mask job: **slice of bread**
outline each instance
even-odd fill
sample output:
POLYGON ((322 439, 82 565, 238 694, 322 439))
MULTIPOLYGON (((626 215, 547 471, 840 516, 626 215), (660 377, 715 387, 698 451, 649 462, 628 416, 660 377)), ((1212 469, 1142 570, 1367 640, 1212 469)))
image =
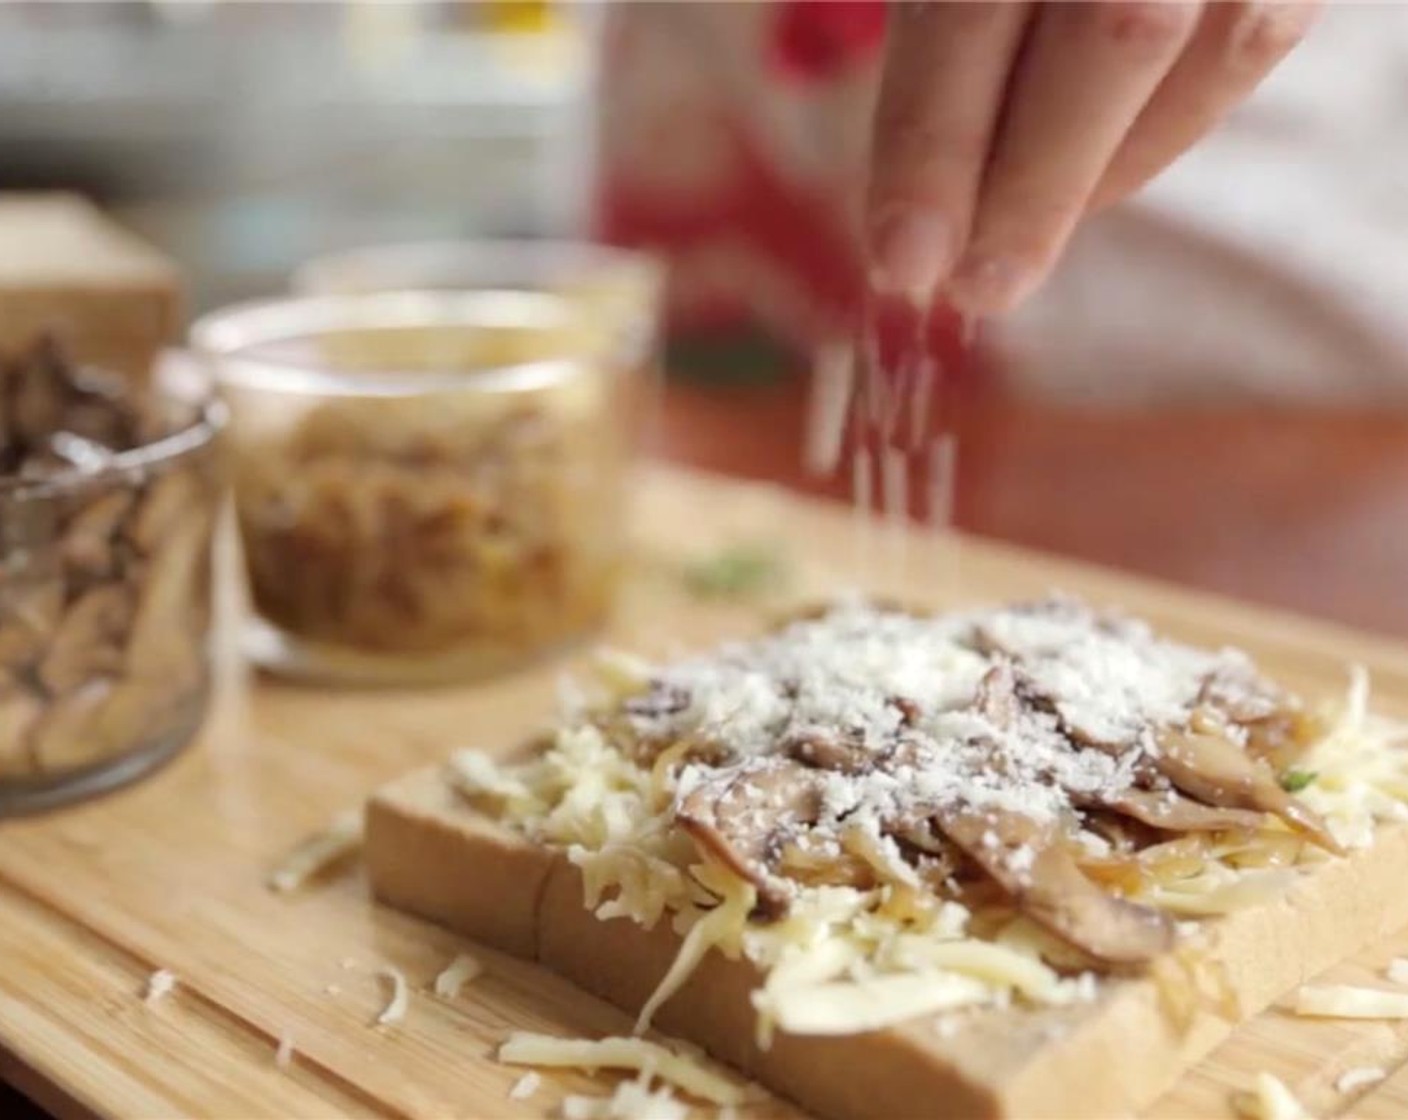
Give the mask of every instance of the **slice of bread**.
MULTIPOLYGON (((692 1042, 822 1117, 850 1120, 875 1117, 994 1118, 1126 1117, 1155 1100, 1236 1025, 1210 1006, 1179 1022, 1153 978, 1105 980, 1095 1002, 1039 1009, 1015 1008, 972 1013, 950 1034, 926 1018, 895 1028, 845 1037, 798 1037, 779 1032, 766 1051, 756 1045, 750 993, 759 980, 754 967, 712 953, 655 1018, 660 1030, 692 1042)), ((365 859, 377 899, 544 966, 630 1012, 638 1011, 672 963, 680 941, 665 922, 648 931, 626 918, 600 921, 585 907, 580 873, 561 852, 529 842, 469 807, 435 769, 412 774, 378 791, 368 806, 365 859)), ((1381 826, 1373 847, 1312 867, 1280 897, 1207 923, 1204 960, 1222 979, 1240 1020, 1250 1017, 1296 985, 1408 921, 1408 825, 1381 826)))
POLYGON ((115 371, 143 383, 148 382, 160 351, 176 339, 183 313, 181 279, 175 263, 107 217, 88 201, 70 194, 0 193, 0 353, 27 350, 40 335, 53 334, 77 361, 115 371))

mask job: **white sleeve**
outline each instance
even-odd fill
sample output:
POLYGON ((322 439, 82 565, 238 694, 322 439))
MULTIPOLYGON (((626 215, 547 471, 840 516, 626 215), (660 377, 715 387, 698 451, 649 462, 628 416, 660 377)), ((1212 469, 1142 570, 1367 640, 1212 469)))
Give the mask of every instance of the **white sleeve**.
POLYGON ((1125 205, 1086 224, 1046 289, 996 330, 1019 384, 1100 400, 1248 394, 1294 398, 1366 400, 1408 395, 1408 5, 1331 4, 1307 40, 1234 117, 1125 205))

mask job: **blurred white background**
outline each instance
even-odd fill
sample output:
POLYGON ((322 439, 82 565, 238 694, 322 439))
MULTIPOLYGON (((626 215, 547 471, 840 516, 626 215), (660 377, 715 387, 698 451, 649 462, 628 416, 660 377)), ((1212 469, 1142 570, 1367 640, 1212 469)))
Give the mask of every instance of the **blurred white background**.
POLYGON ((594 3, 549 6, 531 3, 211 3, 198 1, 57 3, 0 3, 0 190, 59 187, 86 192, 177 258, 193 281, 193 303, 202 307, 280 287, 292 266, 322 251, 372 242, 465 235, 565 234, 579 231, 586 218, 592 137, 593 44, 601 9, 594 3))

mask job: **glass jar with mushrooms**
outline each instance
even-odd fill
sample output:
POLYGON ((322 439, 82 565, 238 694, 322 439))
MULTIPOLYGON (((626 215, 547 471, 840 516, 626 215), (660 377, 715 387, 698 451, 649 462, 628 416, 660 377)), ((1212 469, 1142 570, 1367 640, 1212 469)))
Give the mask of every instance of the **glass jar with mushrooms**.
POLYGON ((0 359, 0 814, 45 808, 132 780, 173 755, 190 739, 204 716, 208 686, 207 639, 211 612, 211 541, 220 490, 217 438, 223 413, 217 405, 163 392, 137 394, 124 381, 74 366, 48 341, 13 359, 0 359))
POLYGON ((192 336, 197 350, 211 357, 232 413, 235 500, 254 616, 248 648, 255 661, 289 675, 361 684, 426 683, 466 679, 501 671, 578 639, 597 628, 609 607, 622 556, 624 481, 650 338, 605 333, 561 298, 540 293, 503 291, 352 294, 299 298, 232 309, 199 321, 192 336))

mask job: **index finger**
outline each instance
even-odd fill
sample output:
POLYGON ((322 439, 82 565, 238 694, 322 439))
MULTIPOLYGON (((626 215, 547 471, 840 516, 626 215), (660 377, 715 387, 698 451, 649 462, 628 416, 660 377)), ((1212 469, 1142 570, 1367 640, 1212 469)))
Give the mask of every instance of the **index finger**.
POLYGON ((1028 3, 985 0, 971 3, 928 2, 896 5, 890 27, 884 73, 875 116, 867 209, 867 226, 873 285, 884 291, 906 295, 925 305, 965 248, 982 176, 1003 102, 1003 95, 1032 8, 1028 3))

